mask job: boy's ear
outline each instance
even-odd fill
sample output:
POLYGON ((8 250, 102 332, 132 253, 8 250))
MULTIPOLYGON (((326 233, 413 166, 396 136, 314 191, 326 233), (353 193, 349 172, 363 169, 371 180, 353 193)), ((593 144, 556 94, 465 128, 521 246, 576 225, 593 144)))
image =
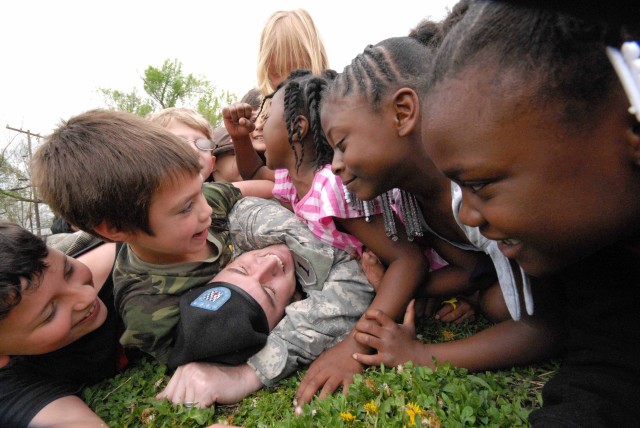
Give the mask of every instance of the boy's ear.
POLYGON ((414 131, 421 118, 420 115, 420 108, 419 99, 415 91, 409 88, 400 88, 393 96, 393 108, 396 122, 396 126, 398 130, 399 136, 403 137, 414 131))
MULTIPOLYGON (((300 137, 303 141, 304 140, 309 130, 309 123, 308 119, 304 116, 299 114, 296 118, 298 128, 300 132, 300 137)), ((295 142, 299 142, 298 138, 296 133, 294 133, 293 140, 295 142)))
POLYGON ((217 170, 216 163, 217 157, 212 155, 212 172, 216 172, 217 170))
POLYGON ((0 355, 0 368, 4 367, 9 363, 10 359, 11 358, 7 355, 0 355))
POLYGON ((95 226, 94 229, 97 233, 104 237, 113 242, 127 242, 131 234, 127 232, 123 232, 110 225, 106 221, 102 221, 102 222, 95 226))

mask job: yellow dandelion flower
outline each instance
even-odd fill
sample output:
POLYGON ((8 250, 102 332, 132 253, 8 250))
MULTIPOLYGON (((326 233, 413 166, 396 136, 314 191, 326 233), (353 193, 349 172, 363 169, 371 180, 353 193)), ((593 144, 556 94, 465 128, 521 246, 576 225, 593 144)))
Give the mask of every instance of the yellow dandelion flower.
POLYGON ((422 414, 423 410, 421 408, 417 403, 413 402, 410 402, 405 406, 410 409, 416 414, 422 414))
POLYGON ((414 426, 416 425, 415 420, 416 413, 410 408, 406 407, 405 410, 408 415, 410 419, 410 426, 414 426))
POLYGON ((375 404, 373 400, 371 400, 371 401, 365 404, 364 407, 368 415, 369 414, 376 414, 378 410, 378 408, 376 404, 375 404))
POLYGON ((454 339, 455 337, 455 333, 452 332, 447 330, 444 330, 442 334, 445 341, 450 341, 454 339))
POLYGON ((408 415, 410 419, 411 426, 415 426, 416 425, 415 421, 415 417, 420 415, 422 414, 422 410, 418 404, 411 402, 405 406, 405 410, 408 415))
POLYGON ((349 412, 341 412, 340 415, 341 419, 345 422, 352 422, 356 419, 354 415, 349 412))

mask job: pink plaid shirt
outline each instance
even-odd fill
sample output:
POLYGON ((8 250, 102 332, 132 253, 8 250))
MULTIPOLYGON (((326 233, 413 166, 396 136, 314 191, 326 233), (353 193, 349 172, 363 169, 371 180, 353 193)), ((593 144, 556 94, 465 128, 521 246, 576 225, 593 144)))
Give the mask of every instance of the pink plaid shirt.
MULTIPOLYGON (((341 178, 332 173, 330 165, 326 165, 316 173, 310 191, 301 198, 299 198, 287 169, 276 169, 275 174, 275 183, 273 191, 274 197, 280 201, 290 203, 296 216, 306 223, 314 235, 324 242, 353 254, 362 255, 362 243, 352 235, 339 231, 336 226, 333 218, 357 218, 364 217, 364 212, 359 211, 346 202, 341 178)), ((380 203, 376 199, 375 208, 371 214, 378 214, 382 213, 380 203)))

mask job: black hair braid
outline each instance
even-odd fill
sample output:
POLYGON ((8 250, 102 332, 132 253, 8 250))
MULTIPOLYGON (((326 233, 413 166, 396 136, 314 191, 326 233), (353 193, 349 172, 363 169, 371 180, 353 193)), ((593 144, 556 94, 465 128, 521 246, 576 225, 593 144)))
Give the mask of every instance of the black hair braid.
POLYGON ((425 81, 430 71, 433 58, 434 44, 429 42, 429 38, 437 38, 440 33, 438 25, 428 21, 424 21, 419 28, 415 30, 413 36, 397 37, 386 39, 375 45, 368 45, 362 53, 356 56, 325 92, 324 98, 329 99, 333 98, 338 99, 348 96, 352 93, 361 95, 370 102, 373 111, 378 111, 384 95, 390 90, 397 87, 410 87, 419 93, 426 86, 425 81))
POLYGON ((385 57, 374 47, 370 45, 365 50, 362 60, 362 66, 366 73, 371 86, 373 108, 376 110, 379 106, 382 95, 387 87, 387 86, 371 64, 367 59, 367 57, 372 58, 379 71, 380 71, 387 82, 391 82, 395 80, 387 64, 385 57))
MULTIPOLYGON (((311 70, 307 69, 294 69, 290 74, 287 79, 289 81, 298 79, 305 76, 312 75, 312 74, 311 70)), ((282 82, 281 85, 282 85, 286 82, 282 82)))
POLYGON ((331 69, 327 69, 322 72, 322 77, 328 81, 332 81, 336 79, 338 75, 338 74, 335 70, 331 69))
POLYGON ((294 137, 297 137, 298 141, 301 142, 301 132, 296 119, 303 104, 301 99, 302 93, 300 85, 297 81, 291 81, 285 86, 284 99, 284 114, 285 124, 287 128, 289 144, 294 152, 297 169, 301 165, 304 155, 304 145, 301 144, 301 154, 299 157, 295 146, 294 137))
POLYGON ((261 103, 257 114, 256 117, 260 116, 260 115, 262 112, 266 102, 269 100, 271 100, 275 94, 275 92, 272 93, 264 97, 261 103))
POLYGON ((365 53, 371 56, 387 81, 390 82, 394 81, 397 77, 394 73, 389 66, 388 62, 382 52, 374 46, 370 45, 366 50, 365 48, 365 53))
POLYGON ((314 142, 314 147, 316 155, 316 165, 318 170, 331 161, 333 156, 333 150, 327 141, 321 125, 320 110, 320 105, 322 98, 322 93, 327 84, 326 80, 322 78, 311 78, 306 85, 306 95, 309 114, 309 120, 314 142))
POLYGON ((342 96, 346 96, 352 91, 354 87, 359 85, 362 80, 362 77, 360 73, 358 62, 360 55, 357 55, 352 61, 350 66, 345 67, 343 72, 344 80, 344 86, 342 96))

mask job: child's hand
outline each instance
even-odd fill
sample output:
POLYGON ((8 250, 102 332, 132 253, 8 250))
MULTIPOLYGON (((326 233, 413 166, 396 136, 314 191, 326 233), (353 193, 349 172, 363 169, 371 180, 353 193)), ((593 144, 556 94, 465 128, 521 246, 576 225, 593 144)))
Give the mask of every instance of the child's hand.
POLYGON ((363 347, 353 339, 353 332, 348 337, 338 344, 322 353, 311 365, 302 380, 295 395, 295 400, 296 412, 300 412, 299 406, 304 403, 309 403, 316 393, 321 389, 319 398, 325 398, 326 394, 331 394, 341 386, 344 394, 348 392, 348 387, 353 381, 353 376, 362 372, 363 368, 362 364, 354 360, 351 356, 356 352, 366 352, 368 348, 363 347))
POLYGON ((382 364, 388 367, 394 367, 409 361, 420 361, 419 356, 425 352, 423 343, 416 339, 414 319, 415 315, 414 306, 415 301, 413 299, 407 307, 403 324, 398 324, 391 318, 379 310, 367 311, 355 326, 356 332, 355 339, 361 344, 375 349, 377 353, 370 355, 356 352, 352 357, 363 364, 376 366, 382 364))
POLYGON ((443 300, 441 309, 438 310, 435 316, 436 318, 444 322, 452 322, 459 324, 466 320, 475 320, 475 309, 464 297, 454 297, 444 301, 443 300))
POLYGON ((238 102, 240 103, 234 103, 223 108, 222 113, 224 124, 232 140, 247 137, 254 131, 256 125, 252 121, 252 108, 250 104, 238 102))

